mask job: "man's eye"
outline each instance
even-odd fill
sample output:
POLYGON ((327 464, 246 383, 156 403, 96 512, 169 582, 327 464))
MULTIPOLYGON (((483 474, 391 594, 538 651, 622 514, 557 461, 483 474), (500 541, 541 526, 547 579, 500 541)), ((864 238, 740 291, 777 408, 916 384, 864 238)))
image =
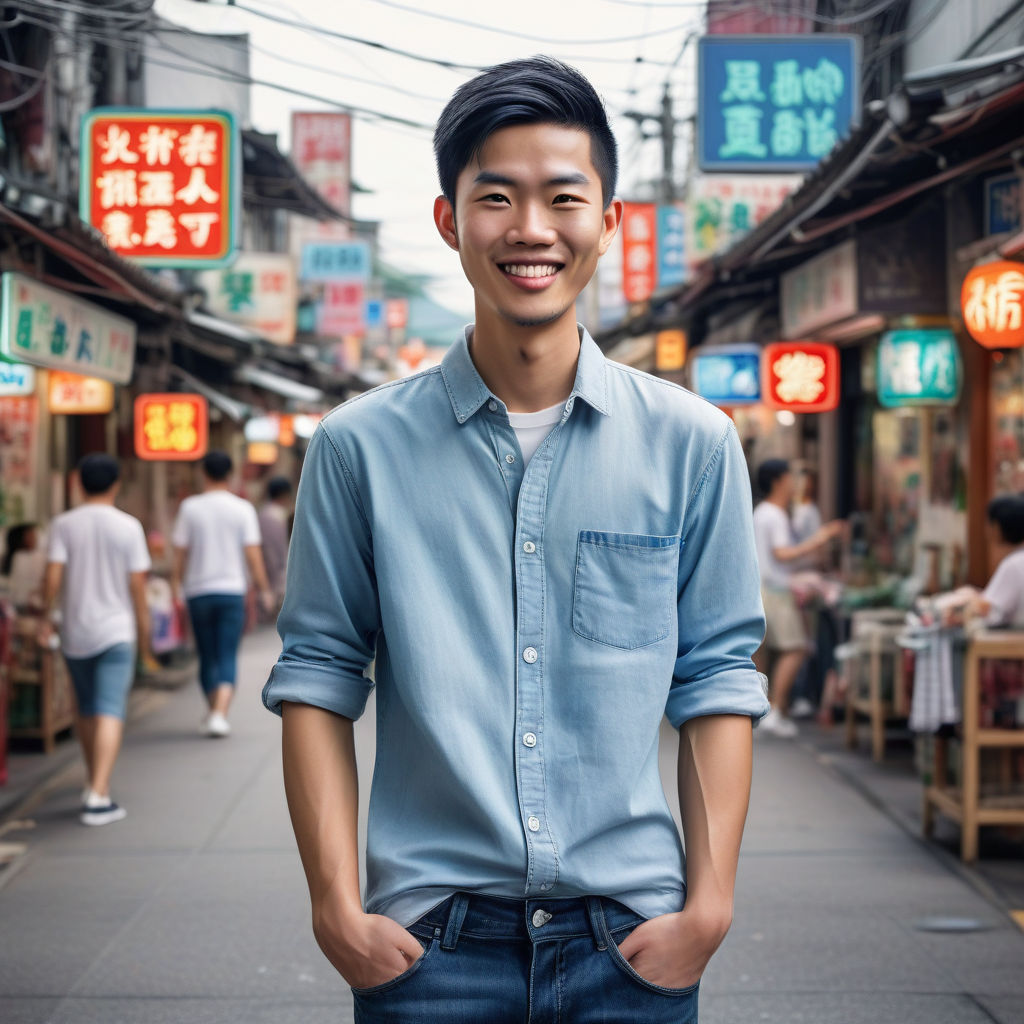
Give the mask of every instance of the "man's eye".
POLYGON ((507 197, 501 194, 494 193, 484 196, 483 200, 487 202, 496 202, 500 203, 504 202, 508 203, 507 197))
POLYGON ((552 201, 557 204, 573 203, 580 202, 579 197, 567 194, 560 194, 552 201))

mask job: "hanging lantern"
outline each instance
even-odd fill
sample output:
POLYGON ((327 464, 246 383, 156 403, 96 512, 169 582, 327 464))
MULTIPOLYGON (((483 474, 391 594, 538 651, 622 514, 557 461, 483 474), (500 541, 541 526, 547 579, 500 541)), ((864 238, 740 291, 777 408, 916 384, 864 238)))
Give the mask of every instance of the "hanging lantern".
POLYGON ((1024 264, 1007 261, 1000 261, 973 268, 964 280, 961 295, 961 307, 965 325, 971 336, 983 346, 991 349, 1024 347, 1024 264))

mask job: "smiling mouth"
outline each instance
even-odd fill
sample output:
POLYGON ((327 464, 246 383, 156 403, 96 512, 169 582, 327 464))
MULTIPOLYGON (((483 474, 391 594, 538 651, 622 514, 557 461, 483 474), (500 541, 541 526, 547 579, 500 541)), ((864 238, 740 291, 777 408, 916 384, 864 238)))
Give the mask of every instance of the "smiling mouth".
POLYGON ((500 268, 506 276, 523 279, 540 279, 554 277, 564 264, 549 263, 543 264, 501 263, 500 268))

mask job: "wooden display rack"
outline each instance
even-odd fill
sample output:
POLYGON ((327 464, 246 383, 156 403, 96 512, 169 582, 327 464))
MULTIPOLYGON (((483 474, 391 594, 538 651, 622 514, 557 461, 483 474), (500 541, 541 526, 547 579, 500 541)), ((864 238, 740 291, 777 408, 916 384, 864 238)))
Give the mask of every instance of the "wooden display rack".
POLYGON ((862 653, 857 660, 867 662, 868 689, 863 693, 859 683, 860 672, 858 667, 853 678, 848 678, 845 713, 845 734, 846 746, 851 749, 857 747, 857 715, 862 714, 868 718, 871 728, 872 760, 881 764, 885 755, 885 727, 888 719, 908 716, 904 696, 906 691, 902 649, 896 645, 896 637, 905 631, 906 612, 895 609, 865 609, 854 612, 851 628, 851 640, 861 647, 862 653), (883 697, 883 659, 893 658, 893 692, 891 701, 883 697))
POLYGON ((10 693, 18 686, 35 686, 39 688, 39 715, 37 724, 9 728, 9 736, 42 740, 43 752, 50 754, 55 748, 56 737, 62 732, 71 728, 74 720, 71 687, 66 666, 59 652, 41 649, 35 640, 38 627, 38 617, 20 616, 15 620, 14 655, 10 673, 10 693))
POLYGON ((1024 796, 982 797, 980 792, 981 778, 981 751, 985 749, 1006 749, 1024 746, 1024 729, 981 728, 979 724, 980 698, 980 662, 985 659, 1024 660, 1024 632, 980 631, 969 638, 965 659, 961 753, 961 787, 957 789, 948 786, 948 740, 936 738, 933 784, 925 789, 922 816, 924 834, 929 837, 933 831, 935 812, 941 812, 961 825, 961 859, 966 862, 977 860, 979 828, 986 825, 1024 825, 1024 796))

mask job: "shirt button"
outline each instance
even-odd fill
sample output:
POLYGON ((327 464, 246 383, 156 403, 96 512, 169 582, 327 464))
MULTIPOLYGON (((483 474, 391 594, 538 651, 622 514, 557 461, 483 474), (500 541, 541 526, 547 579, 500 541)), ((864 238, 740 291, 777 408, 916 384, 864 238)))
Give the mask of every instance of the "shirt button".
POLYGON ((536 551, 536 545, 531 541, 526 541, 523 545, 523 551, 526 553, 531 554, 536 551))
POLYGON ((515 455, 510 453, 505 456, 505 462, 511 465, 515 462, 515 455))
POLYGON ((552 914, 541 909, 537 909, 532 916, 532 923, 535 928, 539 928, 543 926, 552 919, 552 914))
POLYGON ((540 820, 535 816, 530 816, 527 821, 528 828, 532 832, 537 832, 540 828, 540 820))
POLYGON ((534 747, 537 742, 537 736, 531 732, 527 732, 523 737, 523 743, 528 747, 534 747))
POLYGON ((527 663, 532 664, 538 660, 538 651, 533 647, 527 647, 523 652, 523 658, 527 663))
POLYGON ((491 400, 488 403, 488 409, 492 412, 496 412, 498 409, 497 401, 491 400))

